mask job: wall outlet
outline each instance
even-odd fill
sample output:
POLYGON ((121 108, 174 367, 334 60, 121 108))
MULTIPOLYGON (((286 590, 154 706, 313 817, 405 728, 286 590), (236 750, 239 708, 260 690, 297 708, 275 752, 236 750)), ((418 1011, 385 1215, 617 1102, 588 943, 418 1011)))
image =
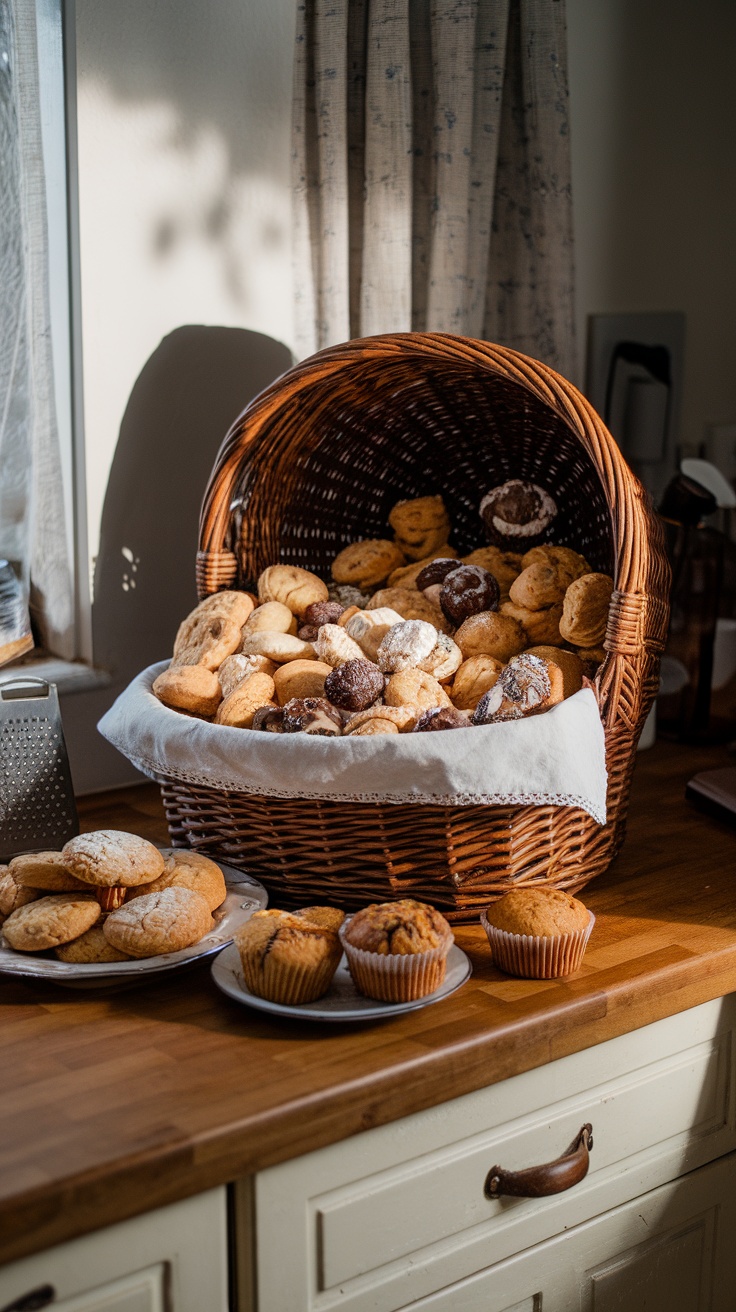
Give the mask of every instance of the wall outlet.
POLYGON ((657 503, 679 464, 679 429, 684 365, 685 315, 680 312, 593 315, 589 317, 585 394, 604 421, 634 471, 657 503))

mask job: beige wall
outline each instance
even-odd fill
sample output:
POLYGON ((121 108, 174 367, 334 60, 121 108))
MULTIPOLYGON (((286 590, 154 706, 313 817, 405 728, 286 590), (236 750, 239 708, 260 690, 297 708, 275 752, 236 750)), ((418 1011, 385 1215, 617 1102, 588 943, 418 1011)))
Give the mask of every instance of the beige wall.
POLYGON ((698 445, 708 424, 736 421, 736 99, 734 95, 734 56, 736 52, 736 4, 728 0, 567 0, 570 68, 572 157, 577 275, 577 316, 582 346, 589 313, 680 310, 686 313, 686 350, 681 438, 687 445, 698 445))

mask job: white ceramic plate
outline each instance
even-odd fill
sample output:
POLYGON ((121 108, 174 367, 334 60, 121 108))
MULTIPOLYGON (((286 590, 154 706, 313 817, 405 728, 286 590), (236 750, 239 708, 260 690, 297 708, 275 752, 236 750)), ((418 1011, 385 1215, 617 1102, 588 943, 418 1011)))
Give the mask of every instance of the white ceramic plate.
POLYGON ((276 1003, 252 994, 245 986, 237 947, 233 943, 217 956, 211 967, 212 976, 218 987, 231 998, 250 1007, 275 1015, 314 1021, 338 1022, 365 1021, 384 1019, 421 1008, 439 1001, 456 991, 471 976, 472 968, 469 958, 457 945, 452 945, 447 959, 446 976, 441 986, 430 995, 413 1001, 398 1003, 384 1003, 363 996, 355 989, 344 954, 328 993, 313 1003, 291 1006, 276 1003))
POLYGON ((50 957, 13 951, 0 934, 0 973, 30 979, 39 979, 74 988, 117 987, 170 972, 221 951, 223 946, 231 942, 234 931, 257 910, 267 906, 268 895, 264 887, 252 877, 221 862, 217 862, 224 875, 228 890, 225 902, 213 914, 216 926, 196 944, 179 951, 147 958, 113 963, 66 963, 50 957))

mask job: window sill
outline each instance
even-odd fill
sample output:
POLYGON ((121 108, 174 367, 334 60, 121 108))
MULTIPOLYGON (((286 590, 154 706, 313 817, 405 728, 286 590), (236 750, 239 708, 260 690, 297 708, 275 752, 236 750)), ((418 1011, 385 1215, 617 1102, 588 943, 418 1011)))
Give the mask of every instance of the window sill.
POLYGON ((19 678, 29 677, 43 679, 55 685, 60 694, 78 693, 108 686, 111 682, 111 676, 106 672, 80 662, 72 662, 40 653, 36 654, 32 653, 21 662, 0 668, 0 686, 19 678))

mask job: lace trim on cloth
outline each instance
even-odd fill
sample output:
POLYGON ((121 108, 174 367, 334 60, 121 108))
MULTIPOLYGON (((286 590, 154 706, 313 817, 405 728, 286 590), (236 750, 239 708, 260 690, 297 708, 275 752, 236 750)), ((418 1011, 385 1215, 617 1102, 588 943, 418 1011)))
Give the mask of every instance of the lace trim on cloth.
POLYGON ((605 735, 594 695, 586 688, 544 714, 501 724, 428 734, 400 734, 389 737, 332 739, 301 734, 277 735, 212 724, 165 708, 151 692, 152 683, 168 663, 164 662, 144 670, 119 697, 98 725, 101 733, 143 773, 159 782, 181 783, 210 790, 266 797, 349 803, 448 806, 568 806, 584 811, 602 826, 606 821, 605 735))
MULTIPOLYGON (((601 813, 591 807, 589 799, 579 795, 555 793, 477 793, 421 794, 347 793, 301 789, 298 793, 293 790, 269 788, 262 795, 286 800, 298 797, 304 800, 317 800, 372 804, 408 804, 450 806, 475 806, 502 805, 569 806, 583 810, 601 825, 606 823, 605 810, 601 813)), ((181 782, 214 790, 237 793, 244 791, 237 780, 180 770, 173 774, 164 764, 145 758, 135 758, 127 757, 137 769, 157 783, 181 782)), ((254 797, 262 794, 252 793, 254 797)))

